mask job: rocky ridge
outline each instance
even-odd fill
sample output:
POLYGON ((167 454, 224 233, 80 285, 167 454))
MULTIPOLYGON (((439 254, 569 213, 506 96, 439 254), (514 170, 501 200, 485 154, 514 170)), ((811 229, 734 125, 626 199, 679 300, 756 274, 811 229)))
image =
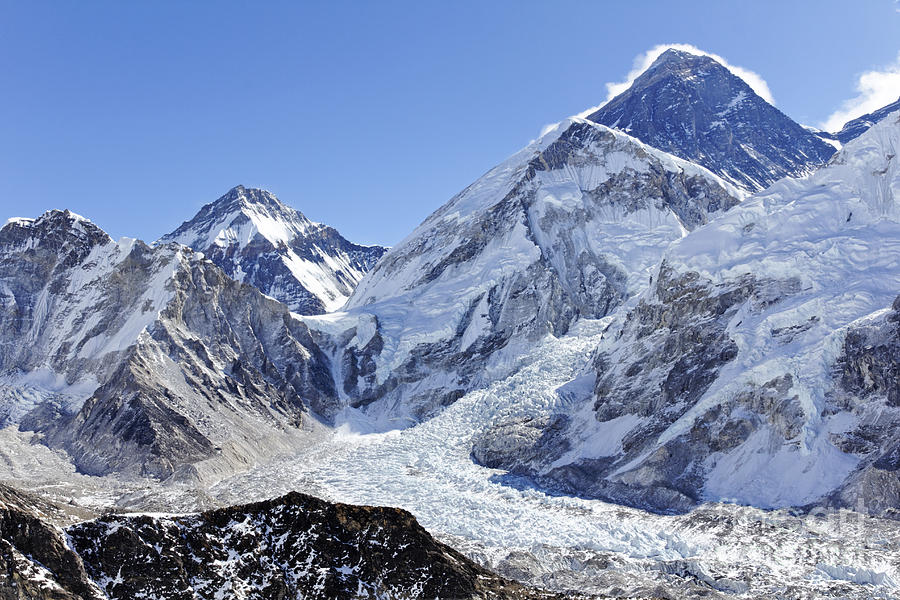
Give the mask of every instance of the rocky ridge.
POLYGON ((182 516, 108 515, 61 529, 51 521, 60 514, 59 508, 11 488, 0 486, 0 599, 81 600, 152 598, 162 599, 239 597, 250 599, 293 598, 325 599, 340 598, 430 598, 551 600, 564 597, 524 586, 485 570, 429 535, 408 512, 396 509, 333 504, 296 492, 268 501, 182 516))
POLYGON ((845 144, 858 137, 874 125, 882 120, 892 113, 900 110, 900 97, 898 100, 879 109, 856 118, 846 123, 839 132, 833 133, 819 132, 820 137, 836 140, 845 144))

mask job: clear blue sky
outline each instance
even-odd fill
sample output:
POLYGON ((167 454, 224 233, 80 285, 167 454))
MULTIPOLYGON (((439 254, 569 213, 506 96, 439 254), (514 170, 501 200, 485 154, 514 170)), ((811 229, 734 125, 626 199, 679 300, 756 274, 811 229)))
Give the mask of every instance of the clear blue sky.
POLYGON ((691 43, 765 77, 781 110, 803 123, 819 123, 852 96, 859 73, 895 62, 900 48, 900 6, 893 0, 742 2, 719 0, 699 2, 437 2, 129 2, 0 0, 0 149, 0 216, 35 216, 50 208, 69 208, 93 220, 113 235, 156 239, 236 184, 265 188, 314 219, 333 225, 353 241, 393 244, 460 189, 538 135, 543 126, 602 102, 606 82, 622 80, 637 55, 662 42, 691 43))

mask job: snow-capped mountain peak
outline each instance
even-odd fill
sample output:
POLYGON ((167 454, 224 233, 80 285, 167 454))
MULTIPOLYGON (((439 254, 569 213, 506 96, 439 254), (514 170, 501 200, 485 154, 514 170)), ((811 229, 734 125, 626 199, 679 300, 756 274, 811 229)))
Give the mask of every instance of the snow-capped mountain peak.
POLYGON ((53 209, 46 212, 37 218, 10 218, 3 228, 4 235, 0 244, 6 248, 26 246, 32 248, 40 245, 48 249, 54 249, 60 255, 74 251, 79 256, 87 254, 94 246, 107 244, 113 240, 102 230, 89 220, 68 210, 53 209))
POLYGON ((749 192, 759 191, 784 176, 805 176, 826 162, 835 151, 833 147, 786 116, 756 93, 748 83, 713 58, 676 49, 669 49, 661 54, 633 83, 629 89, 614 98, 588 117, 592 121, 623 130, 652 146, 702 165, 749 192))
POLYGON ((163 238, 167 242, 177 242, 194 248, 214 246, 225 247, 236 243, 240 247, 245 247, 257 234, 274 245, 286 244, 295 238, 304 235, 317 225, 305 217, 302 213, 283 204, 272 194, 266 190, 246 188, 239 184, 217 200, 204 206, 193 219, 184 223, 176 230, 163 238))
POLYGON ((349 407, 362 408, 378 427, 392 428, 430 416, 468 391, 517 369, 517 353, 546 334, 563 335, 578 318, 602 318, 642 291, 665 246, 738 203, 743 193, 702 167, 657 150, 624 133, 584 119, 569 118, 484 175, 428 217, 409 237, 392 249, 362 281, 347 304, 345 314, 304 320, 311 328, 354 342, 334 347, 335 374, 342 380, 338 390, 349 407))
POLYGON ((667 69, 681 74, 687 77, 692 77, 699 67, 707 67, 711 69, 720 68, 725 68, 709 56, 696 54, 674 48, 669 48, 656 59, 644 73, 647 74, 655 73, 663 69, 667 69))
POLYGON ((158 243, 180 243, 203 253, 233 278, 253 285, 268 295, 289 305, 296 312, 304 314, 318 314, 335 310, 342 306, 361 278, 386 251, 381 246, 362 246, 349 242, 331 227, 311 221, 300 212, 284 204, 268 191, 237 186, 215 201, 202 207, 196 215, 173 232, 160 239, 158 243))

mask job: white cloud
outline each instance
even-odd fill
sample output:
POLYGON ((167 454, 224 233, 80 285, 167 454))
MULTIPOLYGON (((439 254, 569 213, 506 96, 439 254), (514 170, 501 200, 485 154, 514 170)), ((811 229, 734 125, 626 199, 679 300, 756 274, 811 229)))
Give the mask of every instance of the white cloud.
POLYGON ((821 129, 832 132, 840 130, 846 122, 853 119, 878 109, 897 100, 900 95, 900 54, 898 54, 896 61, 881 70, 874 70, 862 73, 859 77, 856 86, 857 96, 846 101, 820 125, 821 129))
POLYGON ((647 69, 662 53, 671 48, 688 52, 693 54, 707 56, 715 60, 724 66, 735 75, 743 79, 761 98, 774 105, 775 101, 766 82, 761 76, 754 72, 731 64, 721 56, 700 49, 692 45, 686 44, 661 44, 637 56, 634 60, 632 69, 627 75, 625 80, 621 82, 610 82, 606 84, 608 94, 604 103, 580 113, 580 117, 585 117, 598 109, 613 98, 628 89, 637 77, 647 69))
POLYGON ((558 128, 560 124, 558 121, 557 123, 553 123, 549 124, 543 126, 539 135, 539 137, 543 137, 545 135, 558 128))

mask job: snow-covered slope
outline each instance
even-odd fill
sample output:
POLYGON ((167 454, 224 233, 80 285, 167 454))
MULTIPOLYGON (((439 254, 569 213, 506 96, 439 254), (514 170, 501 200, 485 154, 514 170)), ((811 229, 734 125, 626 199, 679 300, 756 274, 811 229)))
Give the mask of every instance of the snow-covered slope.
MULTIPOLYGON (((85 503, 163 508, 264 498, 293 489, 319 489, 332 499, 403 506, 444 539, 457 541, 468 555, 523 580, 623 596, 783 598, 866 598, 897 595, 897 524, 866 517, 838 526, 814 517, 798 526, 793 514, 697 502, 721 500, 771 507, 832 503, 875 513, 900 508, 900 212, 897 204, 900 115, 894 113, 852 142, 823 169, 802 180, 783 180, 736 207, 743 193, 706 169, 649 146, 624 133, 584 119, 568 120, 481 178, 440 209, 366 275, 343 312, 300 317, 184 246, 111 239, 85 219, 59 211, 11 222, 0 231, 0 419, 0 473, 63 496, 81 484, 85 503), (49 448, 67 450, 83 472, 99 475, 124 472, 148 478, 125 482, 70 473, 47 484, 65 460, 49 448), (330 431, 305 415, 308 410, 349 422, 330 431), (649 514, 621 502, 679 515, 649 514), (17 426, 38 433, 39 448, 17 426), (367 428, 404 430, 360 435, 367 428)), ((380 574, 345 563, 347 529, 384 549, 383 528, 368 529, 347 509, 322 529, 293 496, 263 506, 187 516, 110 517, 71 531, 104 589, 118 598, 190 585, 209 594, 262 581, 292 593, 297 580, 369 586, 380 574), (118 570, 125 552, 138 563, 134 570, 118 570), (336 541, 337 555, 310 550, 336 541)), ((259 192, 237 190, 239 213, 209 209, 184 235, 242 278, 267 255, 277 262, 309 225, 284 215, 259 192)), ((50 580, 45 561, 19 552, 17 565, 50 580)), ((732 180, 759 184, 742 164, 732 180)))
POLYGON ((682 50, 668 49, 625 91, 587 117, 593 121, 620 129, 650 145, 704 166, 736 185, 751 192, 758 191, 786 176, 794 177, 808 174, 828 160, 835 150, 832 146, 790 119, 755 93, 749 85, 711 57, 692 54, 682 50))
POLYGON ((67 450, 82 471, 90 473, 121 471, 163 478, 177 471, 190 478, 200 473, 191 465, 209 459, 207 471, 242 469, 255 458, 295 444, 304 412, 333 402, 334 392, 327 360, 317 349, 306 328, 285 307, 250 286, 233 281, 203 256, 175 243, 153 247, 129 238, 114 242, 94 224, 69 212, 51 211, 36 219, 13 219, 0 232, 0 403, 1 423, 39 432, 47 445, 67 450))
POLYGON ((432 414, 467 391, 513 371, 522 352, 543 335, 562 335, 578 317, 601 318, 647 286, 651 269, 667 245, 737 203, 742 193, 705 169, 648 147, 628 135, 582 119, 569 119, 491 171, 438 210, 380 261, 358 286, 343 313, 303 319, 314 330, 320 332, 319 344, 331 348, 340 393, 346 405, 364 409, 380 428, 403 426, 432 414))
POLYGON ((387 249, 379 246, 361 246, 347 241, 333 228, 311 221, 299 212, 285 205, 269 192, 237 186, 216 201, 201 208, 196 216, 159 240, 160 244, 177 242, 203 253, 234 279, 253 285, 268 295, 288 305, 292 310, 301 314, 318 314, 335 310, 341 307, 364 274, 373 267, 387 249))
POLYGON ((826 501, 875 512, 900 506, 900 440, 896 433, 900 418, 897 357, 900 353, 900 167, 900 113, 894 113, 849 144, 826 167, 804 180, 784 180, 672 245, 656 271, 653 286, 640 297, 633 309, 618 315, 600 343, 586 384, 590 391, 564 413, 545 414, 544 423, 516 420, 500 423, 476 445, 475 456, 491 466, 507 466, 561 489, 666 510, 685 509, 698 500, 731 500, 763 507, 793 506, 826 501))

